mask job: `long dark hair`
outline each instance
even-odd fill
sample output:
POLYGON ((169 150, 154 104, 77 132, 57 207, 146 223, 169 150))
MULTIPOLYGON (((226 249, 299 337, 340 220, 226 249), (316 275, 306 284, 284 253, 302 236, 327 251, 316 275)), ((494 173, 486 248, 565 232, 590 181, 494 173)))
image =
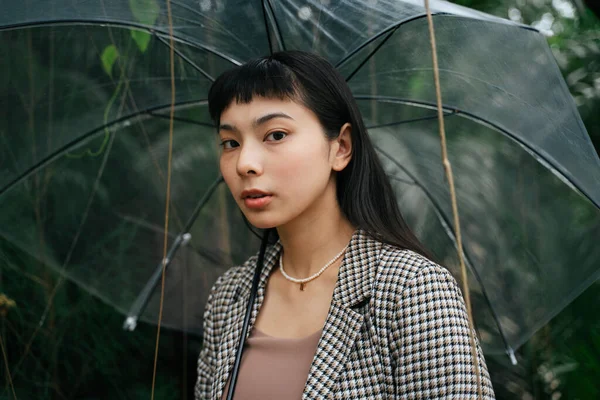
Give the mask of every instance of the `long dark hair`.
POLYGON ((221 114, 232 102, 249 103, 254 96, 294 100, 315 112, 328 138, 333 139, 339 135, 341 127, 347 122, 351 123, 352 157, 345 169, 337 173, 337 198, 342 211, 353 225, 364 230, 375 239, 401 248, 415 251, 431 259, 430 254, 411 231, 400 213, 392 187, 371 142, 356 102, 345 80, 327 60, 314 54, 298 51, 286 51, 253 60, 227 71, 218 77, 209 90, 208 101, 211 118, 219 127, 221 114))

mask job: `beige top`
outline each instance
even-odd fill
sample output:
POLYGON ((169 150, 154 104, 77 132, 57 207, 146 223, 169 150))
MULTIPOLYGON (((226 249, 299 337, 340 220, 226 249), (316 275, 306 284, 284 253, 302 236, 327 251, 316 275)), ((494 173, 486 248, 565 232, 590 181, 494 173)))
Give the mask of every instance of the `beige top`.
MULTIPOLYGON (((311 364, 315 354, 322 330, 316 332, 304 338, 278 338, 267 335, 257 329, 253 328, 246 342, 242 356, 234 400, 301 399, 308 376, 311 364)), ((224 389, 222 399, 226 400, 229 384, 229 380, 224 389)))

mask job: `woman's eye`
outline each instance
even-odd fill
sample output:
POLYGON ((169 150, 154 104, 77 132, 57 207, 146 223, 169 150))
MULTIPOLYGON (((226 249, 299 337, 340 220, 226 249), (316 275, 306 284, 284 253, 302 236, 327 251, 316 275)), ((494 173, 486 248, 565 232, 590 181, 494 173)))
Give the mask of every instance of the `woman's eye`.
POLYGON ((273 138, 271 139, 277 141, 281 140, 287 136, 286 132, 276 131, 271 133, 266 136, 266 139, 271 138, 273 138))
POLYGON ((239 146, 239 144, 234 140, 223 140, 221 143, 221 147, 224 149, 231 149, 239 146))

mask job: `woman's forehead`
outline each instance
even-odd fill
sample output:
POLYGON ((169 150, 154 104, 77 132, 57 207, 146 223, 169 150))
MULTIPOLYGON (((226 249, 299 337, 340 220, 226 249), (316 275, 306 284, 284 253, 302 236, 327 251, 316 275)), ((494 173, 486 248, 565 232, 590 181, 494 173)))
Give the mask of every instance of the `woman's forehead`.
POLYGON ((260 122, 260 119, 270 115, 276 115, 280 114, 281 117, 292 120, 296 120, 308 118, 312 118, 316 119, 316 115, 302 104, 296 101, 288 99, 269 98, 259 97, 255 96, 249 103, 243 103, 234 101, 227 106, 221 115, 220 124, 229 123, 253 123, 260 122))

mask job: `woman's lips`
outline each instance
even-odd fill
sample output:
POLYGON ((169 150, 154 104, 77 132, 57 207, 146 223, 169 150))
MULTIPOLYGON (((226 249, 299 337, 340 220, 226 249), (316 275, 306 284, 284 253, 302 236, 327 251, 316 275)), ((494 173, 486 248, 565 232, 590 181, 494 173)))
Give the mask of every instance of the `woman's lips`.
POLYGON ((244 204, 249 208, 254 209, 258 209, 266 207, 271 201, 272 199, 272 195, 264 195, 260 197, 248 197, 244 198, 244 204))

